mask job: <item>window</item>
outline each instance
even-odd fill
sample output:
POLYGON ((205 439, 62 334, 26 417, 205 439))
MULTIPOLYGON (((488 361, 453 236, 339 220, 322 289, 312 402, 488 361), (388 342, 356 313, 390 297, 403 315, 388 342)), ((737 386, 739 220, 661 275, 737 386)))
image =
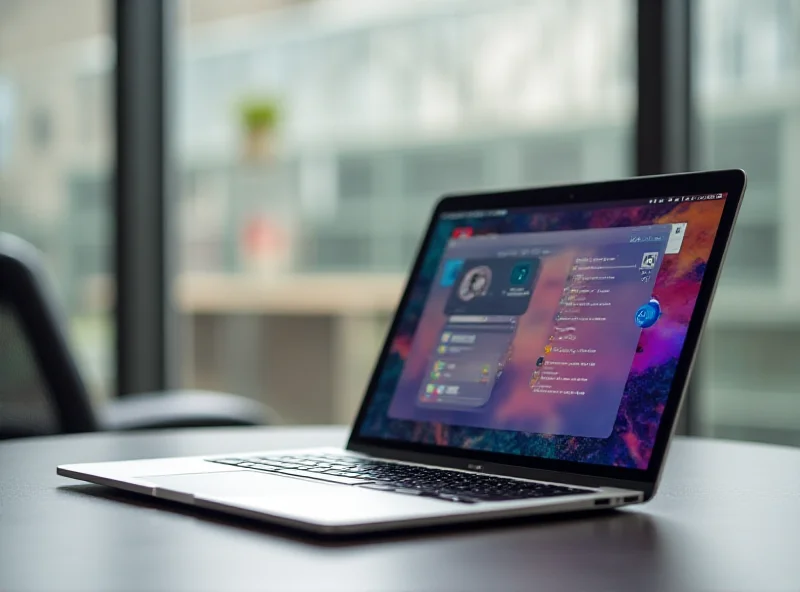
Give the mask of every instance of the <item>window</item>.
POLYGON ((113 319, 111 315, 112 221, 109 179, 111 144, 111 76, 113 45, 109 33, 109 6, 107 0, 78 0, 67 3, 0 0, 0 143, 0 231, 14 234, 34 244, 43 252, 57 291, 57 299, 67 310, 70 332, 87 385, 94 396, 105 397, 113 388, 113 319))
POLYGON ((741 167, 748 172, 748 187, 710 320, 697 374, 703 432, 723 437, 799 443, 800 408, 797 393, 798 375, 795 354, 800 346, 800 309, 797 296, 800 283, 800 268, 794 260, 800 248, 794 222, 799 217, 797 162, 800 157, 800 87, 797 76, 800 66, 800 2, 793 0, 744 1, 740 0, 703 0, 695 5, 694 87, 699 121, 699 168, 741 167))
POLYGON ((184 384, 245 394, 271 403, 288 422, 351 421, 432 205, 442 193, 622 176, 632 172, 631 141, 635 103, 633 4, 627 0, 574 0, 570 2, 493 0, 380 1, 363 0, 261 1, 221 3, 185 0, 181 4, 178 137, 180 168, 181 276, 177 279, 176 300, 184 319, 184 384))

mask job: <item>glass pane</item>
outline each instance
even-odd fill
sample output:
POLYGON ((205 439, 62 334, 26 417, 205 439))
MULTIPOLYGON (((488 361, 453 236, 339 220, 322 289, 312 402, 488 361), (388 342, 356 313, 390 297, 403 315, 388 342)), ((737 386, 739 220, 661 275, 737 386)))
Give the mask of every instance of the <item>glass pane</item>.
POLYGON ((800 217, 800 202, 797 195, 800 147, 800 0, 702 0, 696 4, 695 71, 696 104, 700 123, 700 166, 707 168, 738 167, 748 172, 748 187, 702 350, 697 376, 703 431, 718 436, 800 444, 800 368, 794 359, 800 345, 800 268, 793 258, 800 250, 800 236, 790 223, 800 217))
POLYGON ((181 172, 181 273, 176 290, 177 305, 184 315, 184 382, 189 386, 233 391, 267 401, 289 422, 349 422, 358 404, 432 206, 441 193, 616 177, 629 173, 635 96, 633 3, 628 0, 427 0, 341 0, 218 2, 183 0, 179 76, 178 134, 181 172))
POLYGON ((0 185, 0 232, 14 233, 41 249, 56 290, 56 299, 67 312, 70 334, 83 375, 93 396, 104 399, 113 389, 113 317, 111 311, 112 217, 109 179, 111 147, 111 115, 113 47, 108 0, 74 0, 67 2, 0 0, 0 185))

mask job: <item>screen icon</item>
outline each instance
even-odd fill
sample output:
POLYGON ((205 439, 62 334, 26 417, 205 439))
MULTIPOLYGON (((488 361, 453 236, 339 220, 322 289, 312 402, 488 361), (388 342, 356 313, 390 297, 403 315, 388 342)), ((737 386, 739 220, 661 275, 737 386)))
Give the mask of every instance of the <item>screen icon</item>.
POLYGON ((448 332, 444 332, 441 336, 441 342, 444 343, 449 343, 452 336, 452 333, 448 332))
POLYGON ((473 236, 474 231, 472 227, 458 227, 453 230, 451 237, 455 239, 468 238, 473 236))
POLYGON ((513 285, 520 285, 524 284, 529 277, 531 273, 531 263, 517 263, 513 268, 511 273, 510 282, 513 285))
POLYGON ((447 352, 447 347, 443 345, 442 345, 437 348, 437 352, 441 354, 443 354, 447 352))
POLYGON ((432 394, 434 393, 436 388, 434 384, 427 384, 426 387, 426 394, 432 394))
POLYGON ((653 298, 649 300, 649 302, 639 307, 635 314, 635 322, 638 327, 645 329, 651 327, 658 321, 662 313, 659 301, 653 298))
POLYGON ((658 252, 647 252, 649 253, 644 253, 641 264, 640 269, 654 269, 658 258, 658 252))
POLYGON ((440 283, 441 287, 449 287, 454 285, 457 280, 464 262, 462 259, 451 259, 444 262, 440 283))
POLYGON ((542 356, 537 359, 536 364, 537 367, 541 367, 543 366, 545 362, 545 358, 542 356))

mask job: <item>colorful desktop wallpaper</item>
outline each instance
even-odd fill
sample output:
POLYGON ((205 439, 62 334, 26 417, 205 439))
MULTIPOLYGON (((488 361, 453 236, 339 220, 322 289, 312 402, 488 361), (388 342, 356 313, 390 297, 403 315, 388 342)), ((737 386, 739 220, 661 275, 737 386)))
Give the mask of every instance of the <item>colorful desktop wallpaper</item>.
POLYGON ((491 296, 469 300, 477 315, 512 315, 513 322, 486 323, 481 326, 451 324, 447 303, 461 303, 456 286, 437 280, 431 288, 388 413, 391 418, 512 431, 604 438, 612 432, 621 400, 642 330, 635 321, 636 310, 651 299, 653 283, 642 281, 639 262, 655 249, 660 266, 673 227, 666 225, 638 227, 648 239, 657 234, 663 242, 631 242, 632 228, 504 234, 489 240, 451 240, 443 256, 443 265, 453 262, 467 270, 478 260, 494 273, 491 296), (547 249, 548 254, 539 260, 536 284, 528 298, 503 297, 508 287, 503 281, 515 266, 529 261, 524 257, 497 256, 517 249, 547 249), (450 352, 439 341, 444 333, 455 339, 475 338, 476 347, 450 352), (439 401, 438 384, 443 396, 449 385, 456 385, 461 396, 439 401), (606 280, 569 280, 573 273, 606 280), (537 369, 547 377, 530 385, 533 374, 537 369), (485 385, 477 377, 479 366, 487 369, 485 385), (564 296, 569 288, 583 290, 580 295, 564 296), (433 364, 442 364, 440 374, 434 376, 433 364), (435 388, 431 394, 422 391, 429 383, 435 388), (570 328, 572 332, 565 336, 557 330, 570 328), (578 260, 589 266, 579 271, 578 260), (561 315, 573 320, 555 321, 561 315), (580 299, 570 305, 566 298, 580 299))
POLYGON ((439 221, 395 334, 376 389, 359 429, 362 437, 389 439, 560 460, 639 469, 647 468, 688 327, 726 200, 582 209, 571 208, 510 211, 507 216, 445 220, 439 221), (573 230, 675 223, 688 223, 681 253, 664 259, 653 287, 653 297, 660 301, 663 313, 657 324, 642 333, 611 434, 606 439, 468 427, 435 422, 401 420, 389 418, 388 410, 406 361, 444 250, 454 230, 468 226, 476 234, 573 230))

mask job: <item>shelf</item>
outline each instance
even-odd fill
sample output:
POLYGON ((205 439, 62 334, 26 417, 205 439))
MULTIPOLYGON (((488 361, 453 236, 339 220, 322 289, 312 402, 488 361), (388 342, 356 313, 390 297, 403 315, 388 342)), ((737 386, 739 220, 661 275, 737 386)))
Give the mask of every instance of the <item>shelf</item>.
POLYGON ((713 386, 702 393, 713 408, 712 416, 702 420, 707 423, 732 426, 767 429, 797 430, 800 425, 800 384, 797 391, 777 390, 747 390, 733 387, 713 386))
POLYGON ((710 327, 756 327, 772 329, 785 329, 789 327, 800 331, 800 301, 788 301, 774 288, 755 288, 728 284, 719 288, 712 304, 708 323, 710 327))
POLYGON ((252 313, 283 315, 321 315, 339 316, 392 314, 399 300, 405 279, 402 274, 294 274, 265 273, 257 274, 185 274, 176 281, 174 295, 181 312, 193 314, 252 313))

